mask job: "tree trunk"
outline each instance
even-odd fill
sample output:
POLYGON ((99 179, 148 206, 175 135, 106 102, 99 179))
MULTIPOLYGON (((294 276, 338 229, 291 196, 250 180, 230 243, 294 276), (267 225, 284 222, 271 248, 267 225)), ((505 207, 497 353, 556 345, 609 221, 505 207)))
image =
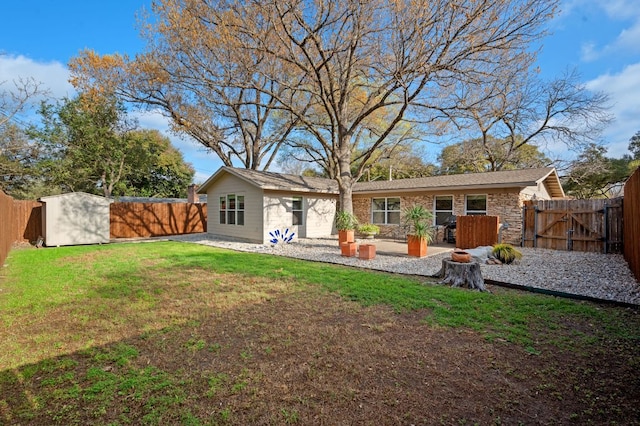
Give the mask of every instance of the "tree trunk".
POLYGON ((353 177, 351 176, 351 172, 349 168, 350 164, 350 157, 339 160, 339 175, 336 180, 337 180, 339 192, 339 209, 353 214, 353 202, 352 198, 353 184, 353 177))
POLYGON ((480 291, 487 291, 484 282, 481 272, 480 264, 478 262, 464 263, 455 262, 450 259, 443 259, 441 269, 436 275, 443 279, 440 283, 449 284, 453 287, 465 287, 471 289, 476 289, 480 291))

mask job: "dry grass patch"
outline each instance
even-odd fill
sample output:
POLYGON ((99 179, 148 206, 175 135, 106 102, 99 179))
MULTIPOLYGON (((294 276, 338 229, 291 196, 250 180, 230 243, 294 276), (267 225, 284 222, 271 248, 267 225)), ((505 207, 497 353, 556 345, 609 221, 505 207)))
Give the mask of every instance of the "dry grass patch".
POLYGON ((83 249, 37 252, 39 256, 68 256, 57 268, 73 270, 73 265, 83 266, 86 276, 76 272, 75 281, 56 288, 51 300, 43 299, 40 291, 30 292, 31 280, 23 287, 5 276, 0 287, 30 295, 30 304, 9 300, 0 291, 0 305, 11 309, 15 327, 0 329, 0 424, 61 425, 183 424, 188 425, 356 424, 361 425, 435 424, 639 424, 640 356, 637 352, 639 312, 508 292, 486 295, 448 289, 394 276, 266 256, 243 254, 179 244, 156 244, 143 247, 115 246, 93 258, 95 264, 87 266, 83 249), (84 290, 64 295, 67 288, 84 290))

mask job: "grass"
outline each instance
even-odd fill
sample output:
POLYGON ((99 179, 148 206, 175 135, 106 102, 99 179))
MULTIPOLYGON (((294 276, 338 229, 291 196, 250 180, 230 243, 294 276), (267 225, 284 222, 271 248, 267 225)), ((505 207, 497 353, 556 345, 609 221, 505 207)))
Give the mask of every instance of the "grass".
MULTIPOLYGON (((615 342, 622 351, 640 341, 637 312, 544 296, 504 290, 488 294, 440 286, 428 280, 266 255, 236 252, 182 243, 151 243, 13 250, 0 277, 0 391, 0 423, 12 424, 46 419, 59 424, 84 424, 108 417, 110 424, 214 424, 260 422, 280 424, 303 423, 319 396, 306 393, 309 385, 293 399, 283 398, 268 410, 263 401, 295 387, 291 381, 279 383, 264 366, 285 364, 283 357, 304 380, 321 381, 336 368, 328 359, 344 355, 346 364, 359 357, 357 350, 366 344, 353 338, 363 332, 363 340, 375 346, 383 334, 389 342, 404 335, 397 322, 402 318, 417 318, 410 328, 451 338, 450 330, 457 330, 455 340, 480 338, 485 351, 495 351, 495 344, 513 346, 524 356, 543 358, 556 350, 587 362, 604 350, 600 342, 615 342), (296 359, 309 350, 309 359, 296 359), (256 407, 247 411, 247 403, 256 407)), ((558 398, 558 385, 548 382, 559 378, 561 367, 539 373, 546 381, 537 384, 537 393, 548 392, 551 398, 558 398)), ((347 388, 352 379, 342 389, 337 387, 323 396, 339 405, 358 397, 358 388, 347 388)), ((361 368, 373 368, 388 357, 381 348, 370 351, 375 360, 363 361, 340 374, 346 379, 361 368)), ((603 396, 575 385, 572 391, 592 401, 603 396)), ((638 371, 640 360, 637 355, 621 363, 620 368, 638 371)), ((599 370, 586 365, 580 372, 596 377, 599 370)), ((432 361, 427 358, 405 369, 424 368, 432 361)), ((572 411, 578 422, 596 414, 572 411)), ((402 382, 394 372, 394 389, 402 388, 402 382)), ((409 344, 411 340, 400 340, 397 345, 409 344)), ((418 350, 412 357, 423 358, 418 350)))
MULTIPOLYGON (((173 292, 195 290, 190 298, 199 297, 193 279, 180 271, 194 270, 211 273, 198 278, 215 287, 223 288, 224 275, 240 276, 244 279, 286 283, 287 291, 295 291, 303 286, 314 285, 366 306, 382 304, 390 306, 397 312, 425 310, 425 320, 430 324, 449 327, 466 327, 482 333, 489 339, 499 338, 529 346, 533 345, 530 332, 532 326, 553 328, 555 323, 568 315, 581 317, 585 321, 598 321, 606 324, 608 332, 616 336, 637 337, 626 325, 594 305, 537 295, 512 292, 499 294, 480 293, 434 285, 428 281, 372 271, 355 271, 350 268, 327 264, 308 262, 274 256, 235 252, 193 245, 165 242, 150 244, 128 244, 105 246, 85 246, 40 250, 13 251, 4 279, 3 291, 0 295, 0 323, 9 328, 27 315, 30 321, 42 320, 53 311, 65 309, 79 326, 97 324, 96 332, 103 332, 100 322, 108 315, 111 326, 135 321, 144 331, 168 326, 184 319, 166 318, 158 312, 173 292)), ((265 284, 240 292, 228 292, 224 301, 232 307, 241 302, 269 299, 269 292, 279 287, 265 284)), ((41 345, 64 347, 70 339, 84 340, 82 336, 39 335, 35 337, 41 345)), ((20 360, 9 353, 0 356, 0 368, 16 365, 20 360)), ((192 349, 203 349, 206 342, 195 339, 185 344, 192 349)))

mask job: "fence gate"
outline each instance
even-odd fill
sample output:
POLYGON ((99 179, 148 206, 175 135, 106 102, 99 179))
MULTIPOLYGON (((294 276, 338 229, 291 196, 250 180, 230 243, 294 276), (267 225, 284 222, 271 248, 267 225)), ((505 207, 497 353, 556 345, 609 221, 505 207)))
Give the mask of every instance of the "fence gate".
POLYGON ((623 241, 622 222, 622 198, 615 199, 579 200, 550 200, 526 201, 523 210, 523 246, 528 247, 534 247, 560 250, 611 253, 621 253, 623 241))

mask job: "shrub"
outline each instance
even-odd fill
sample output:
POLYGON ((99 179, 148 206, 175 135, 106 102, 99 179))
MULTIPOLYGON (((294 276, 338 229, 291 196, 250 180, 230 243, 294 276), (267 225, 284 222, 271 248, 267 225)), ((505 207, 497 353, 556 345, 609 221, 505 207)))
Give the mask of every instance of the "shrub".
POLYGON ((368 223, 366 224, 360 225, 358 229, 359 232, 365 234, 372 234, 377 235, 380 231, 380 230, 379 226, 372 224, 368 223))
POLYGON ((522 253, 509 244, 504 243, 500 243, 495 245, 492 250, 492 255, 503 263, 510 264, 515 261, 522 258, 522 253))

